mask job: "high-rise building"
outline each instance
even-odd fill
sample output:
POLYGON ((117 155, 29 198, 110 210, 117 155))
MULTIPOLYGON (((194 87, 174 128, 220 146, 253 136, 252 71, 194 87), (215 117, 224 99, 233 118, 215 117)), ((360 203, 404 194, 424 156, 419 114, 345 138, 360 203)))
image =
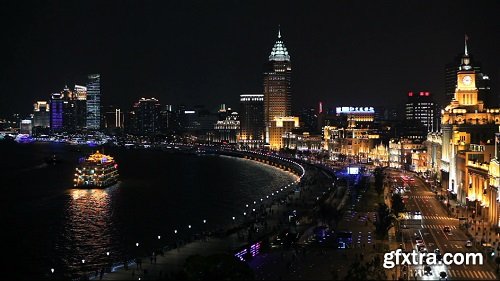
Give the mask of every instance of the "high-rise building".
POLYGON ((119 133, 124 126, 124 114, 122 110, 114 106, 108 106, 103 109, 103 128, 108 132, 112 134, 114 134, 119 133))
POLYGON ((165 105, 161 107, 160 114, 160 130, 162 134, 166 134, 174 132, 179 129, 176 120, 176 112, 173 111, 173 109, 172 105, 165 105))
POLYGON ((74 132, 76 129, 76 106, 74 98, 73 93, 66 85, 62 91, 61 90, 61 94, 63 101, 63 130, 66 132, 74 132))
POLYGON ((87 91, 87 129, 96 130, 100 129, 101 118, 100 109, 101 104, 100 99, 101 101, 100 80, 100 74, 92 74, 88 76, 87 91))
POLYGON ((77 129, 81 129, 86 128, 87 124, 87 88, 83 86, 77 85, 75 85, 74 88, 73 95, 73 99, 75 106, 75 125, 77 129))
POLYGON ((429 92, 424 92, 422 91, 418 93, 416 92, 408 92, 408 99, 405 106, 405 116, 406 120, 411 120, 421 122, 427 130, 427 132, 434 132, 439 131, 438 110, 437 106, 429 92))
POLYGON ((33 121, 33 127, 38 127, 45 128, 50 127, 50 107, 48 102, 46 101, 38 101, 34 104, 33 121))
POLYGON ((54 93, 51 95, 50 104, 50 127, 52 132, 59 132, 63 130, 63 112, 64 104, 63 95, 60 93, 54 93))
MULTIPOLYGON (((264 121, 266 125, 266 128, 270 128, 270 123, 277 117, 291 116, 291 65, 290 56, 282 40, 280 31, 278 31, 278 38, 273 47, 268 61, 265 66, 263 87, 264 85, 264 121)), ((266 143, 269 143, 268 129, 266 129, 266 143)))
POLYGON ((141 98, 138 102, 134 104, 134 113, 135 111, 137 126, 136 124, 137 133, 141 135, 156 135, 160 133, 160 112, 161 106, 159 102, 156 98, 141 98))
POLYGON ((21 134, 32 135, 32 120, 28 119, 23 119, 25 120, 21 120, 20 125, 20 129, 19 133, 21 134))
POLYGON ((263 145, 264 139, 265 126, 264 121, 264 94, 242 94, 240 97, 240 132, 239 141, 243 146, 247 146, 251 148, 259 147, 263 145))
MULTIPOLYGON (((315 108, 311 108, 307 107, 306 108, 302 108, 300 111, 299 117, 301 121, 302 125, 301 126, 304 130, 310 133, 314 133, 318 131, 318 116, 317 112, 315 108)), ((322 113, 322 103, 320 103, 320 110, 322 113)))

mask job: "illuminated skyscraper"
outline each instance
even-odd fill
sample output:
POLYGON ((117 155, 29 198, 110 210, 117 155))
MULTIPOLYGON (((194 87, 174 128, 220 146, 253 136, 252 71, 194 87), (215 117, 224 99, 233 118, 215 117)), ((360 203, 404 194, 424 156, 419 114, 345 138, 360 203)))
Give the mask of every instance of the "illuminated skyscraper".
POLYGON ((73 97, 75 105, 75 125, 77 129, 82 129, 86 127, 87 125, 87 88, 83 86, 77 85, 74 86, 73 97))
POLYGON ((50 116, 49 103, 46 101, 38 101, 34 104, 33 121, 33 127, 40 127, 45 128, 50 127, 50 116))
POLYGON ((291 116, 291 66, 290 57, 286 48, 281 38, 281 34, 279 30, 278 34, 278 38, 273 47, 268 62, 265 67, 263 84, 264 86, 264 121, 266 125, 266 142, 269 143, 269 139, 268 128, 275 117, 291 116))
POLYGON ((74 98, 73 93, 66 85, 65 88, 61 91, 61 95, 63 100, 63 130, 66 132, 74 132, 76 128, 76 106, 74 98))
POLYGON ((61 93, 54 93, 51 95, 50 104, 50 127, 52 132, 57 132, 62 131, 63 127, 63 107, 64 103, 63 96, 61 93))
POLYGON ((161 106, 158 100, 154 98, 141 98, 138 102, 134 104, 134 111, 136 115, 137 129, 137 133, 141 135, 156 135, 160 133, 161 126, 160 121, 160 114, 161 106))
POLYGON ((87 91, 87 100, 86 105, 87 103, 87 128, 93 130, 99 130, 100 128, 101 117, 100 110, 100 99, 101 95, 100 86, 100 74, 92 74, 88 76, 87 91))
POLYGON ((265 129, 264 120, 264 94, 241 94, 240 97, 240 133, 239 140, 242 145, 252 147, 250 148, 258 147, 262 146, 264 141, 264 133, 265 129))
POLYGON ((438 122, 438 110, 437 106, 429 92, 408 92, 408 99, 405 106, 405 114, 406 120, 413 120, 420 121, 427 130, 427 132, 435 132, 439 130, 438 122))

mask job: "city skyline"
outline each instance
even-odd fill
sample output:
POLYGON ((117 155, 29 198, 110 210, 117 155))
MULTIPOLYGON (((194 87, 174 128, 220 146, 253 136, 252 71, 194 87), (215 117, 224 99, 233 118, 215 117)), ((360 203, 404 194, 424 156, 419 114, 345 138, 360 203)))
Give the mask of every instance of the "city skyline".
POLYGON ((92 2, 76 3, 43 2, 27 5, 13 3, 2 21, 11 21, 6 47, 9 55, 4 58, 2 89, 5 94, 0 97, 0 113, 29 112, 29 105, 69 85, 81 83, 89 73, 101 73, 103 104, 115 104, 126 109, 139 97, 157 97, 162 103, 177 104, 205 104, 209 108, 215 108, 222 102, 236 107, 240 94, 263 92, 262 72, 277 36, 279 25, 281 34, 292 57, 293 108, 298 111, 299 105, 315 106, 320 100, 326 105, 341 104, 386 105, 389 100, 403 104, 410 89, 420 89, 431 92, 441 104, 444 99, 444 86, 445 66, 463 51, 464 33, 469 37, 469 51, 491 78, 493 93, 498 89, 500 59, 494 55, 499 46, 498 29, 494 16, 499 4, 482 1, 471 7, 462 1, 445 3, 421 3, 409 2, 378 5, 357 2, 336 4, 335 9, 323 9, 320 3, 299 5, 295 3, 278 2, 273 5, 282 9, 280 13, 262 3, 219 2, 210 4, 195 1, 181 4, 148 2, 145 6, 131 1, 118 6, 106 3, 94 8, 92 2), (399 79, 384 79, 397 73, 399 79), (455 20, 465 15, 468 21, 455 20), (15 15, 24 14, 21 22, 15 15), (88 14, 93 20, 85 20, 88 14))

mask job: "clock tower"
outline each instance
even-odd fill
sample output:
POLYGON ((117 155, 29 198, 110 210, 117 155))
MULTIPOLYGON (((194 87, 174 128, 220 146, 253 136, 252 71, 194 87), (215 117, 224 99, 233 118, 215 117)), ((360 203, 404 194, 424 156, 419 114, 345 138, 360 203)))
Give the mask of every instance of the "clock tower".
POLYGON ((478 104, 478 90, 476 87, 476 75, 474 70, 470 64, 470 60, 467 49, 467 41, 465 41, 465 52, 462 58, 462 62, 457 75, 457 85, 454 98, 458 103, 459 105, 470 106, 474 106, 478 104))

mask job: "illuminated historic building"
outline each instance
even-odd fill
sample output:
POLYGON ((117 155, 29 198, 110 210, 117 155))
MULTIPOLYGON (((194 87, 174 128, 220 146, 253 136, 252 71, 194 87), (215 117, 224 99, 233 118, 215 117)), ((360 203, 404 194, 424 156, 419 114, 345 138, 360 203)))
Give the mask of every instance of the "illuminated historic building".
POLYGON ((499 193, 500 185, 500 133, 495 133, 495 150, 494 159, 491 160, 489 167, 489 183, 491 191, 489 194, 490 209, 489 210, 490 214, 488 222, 500 228, 500 191, 499 193))
POLYGON ((348 125, 349 127, 353 127, 366 128, 373 124, 375 115, 374 107, 336 107, 336 113, 338 117, 343 115, 347 117, 348 125))
POLYGON ((424 144, 420 140, 402 139, 391 139, 389 143, 389 167, 400 169, 410 170, 414 171, 418 169, 423 169, 413 165, 417 164, 421 165, 426 164, 426 160, 421 158, 425 156, 424 154, 425 148, 424 144), (414 162, 413 158, 414 158, 413 154, 419 154, 418 158, 414 162))
POLYGON ((269 128, 270 143, 270 149, 277 150, 285 148, 291 148, 291 143, 283 141, 286 140, 291 140, 292 130, 299 128, 299 117, 288 116, 286 117, 274 117, 269 128))
POLYGON ((331 124, 323 127, 324 146, 329 152, 331 160, 343 160, 344 157, 350 161, 354 161, 358 162, 367 163, 369 159, 369 154, 374 146, 375 140, 379 138, 374 126, 374 107, 336 107, 334 116, 323 116, 320 114, 321 123, 326 124, 331 124))
POLYGON ((219 120, 214 126, 215 133, 213 141, 218 143, 229 144, 236 144, 238 141, 238 137, 240 130, 240 123, 239 116, 237 112, 231 112, 230 115, 227 115, 224 120, 219 120))
POLYGON ((268 62, 265 67, 263 84, 264 88, 264 121, 266 125, 266 143, 270 143, 270 136, 269 129, 275 117, 280 117, 291 116, 291 66, 290 57, 286 48, 281 38, 281 34, 279 30, 278 34, 278 38, 273 47, 268 62))
POLYGON ((442 184, 448 190, 448 196, 467 206, 484 219, 494 223, 498 223, 498 206, 492 206, 498 204, 498 189, 490 184, 490 180, 494 177, 491 173, 490 163, 495 163, 493 158, 494 152, 494 135, 498 130, 500 123, 500 108, 487 108, 483 101, 479 99, 478 88, 476 84, 477 78, 476 72, 473 67, 465 43, 465 51, 457 75, 456 89, 452 100, 442 113, 442 148, 441 171, 442 184))
POLYGON ((441 170, 442 146, 442 134, 439 132, 432 132, 427 135, 427 138, 424 144, 426 147, 428 161, 427 165, 428 165, 429 176, 433 179, 440 181, 440 175, 439 171, 441 170))
POLYGON ((264 94, 242 94, 240 97, 240 130, 239 141, 242 146, 253 148, 262 146, 264 142, 264 134, 265 130, 264 117, 264 94))
MULTIPOLYGON (((296 144, 295 149, 303 151, 321 151, 322 149, 322 143, 323 145, 322 137, 319 135, 312 135, 308 132, 304 132, 304 133, 296 135, 296 144)), ((286 144, 286 139, 285 142, 286 144)))
POLYGON ((371 149, 369 155, 369 163, 370 161, 374 164, 372 165, 383 167, 388 167, 389 165, 389 148, 381 143, 380 144, 371 149))
MULTIPOLYGON (((478 98, 483 101, 489 106, 497 106, 499 101, 498 96, 494 96, 491 91, 489 75, 484 73, 481 68, 480 62, 474 60, 473 56, 467 53, 470 60, 470 64, 476 75, 476 86, 478 90, 478 98)), ((455 92, 457 85, 457 74, 460 70, 460 67, 462 63, 462 58, 463 54, 460 54, 455 57, 453 61, 447 64, 445 68, 445 86, 446 102, 450 102, 454 98, 455 92)))

